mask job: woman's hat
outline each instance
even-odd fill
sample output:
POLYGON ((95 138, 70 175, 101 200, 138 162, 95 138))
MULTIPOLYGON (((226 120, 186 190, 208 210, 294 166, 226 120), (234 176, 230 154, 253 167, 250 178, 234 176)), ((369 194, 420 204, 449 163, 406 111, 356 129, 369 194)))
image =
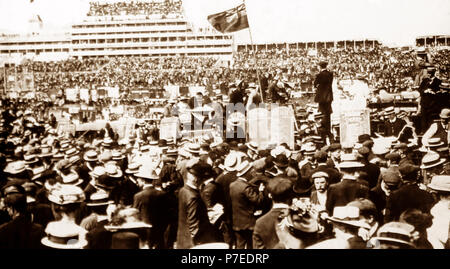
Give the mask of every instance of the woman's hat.
POLYGON ((94 150, 90 150, 86 152, 83 157, 84 160, 90 162, 94 162, 98 161, 98 153, 94 150))
POLYGON ((415 229, 412 225, 406 223, 398 222, 389 222, 380 227, 377 232, 377 236, 372 238, 373 241, 386 242, 390 242, 403 244, 413 248, 415 247, 413 243, 413 233, 415 229))
POLYGON ((50 191, 48 196, 48 200, 56 204, 63 205, 83 202, 85 199, 85 195, 82 189, 81 188, 74 185, 58 184, 54 185, 53 185, 50 191))
POLYGON ((146 228, 150 228, 153 226, 139 220, 140 213, 138 209, 134 208, 127 208, 120 210, 117 214, 109 224, 103 227, 108 231, 113 231, 111 232, 119 231, 139 229, 146 228))
POLYGON ((88 232, 82 228, 74 223, 70 222, 62 221, 58 221, 54 222, 49 222, 45 230, 46 237, 42 238, 41 243, 46 246, 51 248, 58 249, 82 249, 89 243, 84 239, 84 235, 88 232))
POLYGON ((358 207, 352 206, 344 206, 340 207, 335 207, 333 211, 333 216, 329 218, 328 219, 333 222, 340 223, 352 226, 364 228, 369 229, 371 228, 370 225, 363 220, 360 215, 360 211, 358 207))
POLYGON ((430 184, 428 184, 428 188, 429 188, 436 191, 445 192, 450 192, 450 175, 434 175, 432 179, 430 184))
POLYGON ((439 165, 444 163, 447 160, 444 158, 440 158, 440 156, 438 153, 431 151, 430 150, 422 159, 422 164, 420 167, 420 169, 428 169, 439 165))

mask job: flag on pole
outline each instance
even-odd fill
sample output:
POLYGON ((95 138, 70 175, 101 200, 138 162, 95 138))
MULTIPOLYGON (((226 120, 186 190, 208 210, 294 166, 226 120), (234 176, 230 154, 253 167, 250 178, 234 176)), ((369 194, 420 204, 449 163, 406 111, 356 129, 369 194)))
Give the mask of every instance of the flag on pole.
POLYGON ((245 4, 243 3, 237 7, 218 13, 208 16, 207 19, 216 30, 222 33, 229 33, 239 31, 243 29, 248 28, 249 26, 245 4))

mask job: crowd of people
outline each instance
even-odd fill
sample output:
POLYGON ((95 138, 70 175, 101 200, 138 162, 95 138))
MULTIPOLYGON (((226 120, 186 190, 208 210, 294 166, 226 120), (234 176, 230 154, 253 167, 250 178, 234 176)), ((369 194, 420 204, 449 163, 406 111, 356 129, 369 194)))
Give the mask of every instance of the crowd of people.
MULTIPOLYGON (((202 247, 210 248, 259 249, 440 249, 449 248, 449 204, 450 200, 449 125, 450 109, 444 108, 429 123, 423 137, 418 137, 407 115, 389 107, 383 112, 386 118, 385 135, 394 139, 383 139, 362 133, 354 145, 341 145, 338 138, 328 139, 324 131, 324 116, 316 106, 298 107, 295 114, 301 125, 295 134, 295 146, 280 142, 263 145, 246 139, 237 129, 229 128, 237 125, 222 108, 228 103, 261 104, 256 86, 251 83, 240 82, 230 87, 228 96, 199 94, 191 98, 181 98, 168 102, 164 110, 164 117, 179 117, 182 110, 199 108, 209 112, 203 117, 193 117, 191 122, 202 121, 202 126, 224 124, 223 132, 208 133, 195 137, 183 135, 161 140, 158 124, 139 121, 131 136, 121 139, 110 125, 90 136, 63 133, 58 127, 58 122, 43 105, 24 102, 20 104, 12 100, 2 100, 0 148, 1 154, 0 248, 107 249, 182 249, 202 247), (210 113, 220 106, 224 115, 210 113)), ((432 82, 422 79, 421 86, 432 92, 432 82)), ((327 68, 321 63, 322 73, 327 68)), ((440 84, 440 90, 448 87, 440 84)))
MULTIPOLYGON (((138 88, 149 89, 162 88, 167 85, 190 86, 204 86, 211 90, 216 89, 240 79, 258 84, 253 51, 240 51, 235 54, 232 64, 228 67, 218 66, 218 59, 214 57, 196 57, 182 56, 155 58, 149 57, 120 57, 77 59, 49 63, 30 61, 25 61, 15 69, 11 67, 7 70, 8 74, 32 73, 34 77, 34 87, 41 92, 47 92, 52 89, 79 88, 94 89, 105 86, 118 86, 123 93, 138 88)), ((336 74, 337 80, 352 79, 358 79, 365 80, 372 89, 384 90, 388 93, 398 93, 419 86, 420 82, 417 78, 421 69, 418 63, 418 58, 415 52, 389 49, 376 46, 369 48, 349 48, 336 50, 332 48, 322 49, 318 51, 317 55, 309 55, 307 49, 276 49, 260 50, 256 52, 257 66, 261 67, 259 71, 263 91, 267 90, 268 83, 282 81, 288 83, 293 90, 312 91, 314 76, 318 72, 317 65, 321 58, 329 58, 329 69, 336 74)), ((431 52, 435 63, 437 76, 445 81, 449 79, 448 50, 431 52)))
POLYGON ((90 2, 90 8, 87 16, 109 16, 132 15, 166 15, 173 14, 181 16, 183 12, 182 9, 182 2, 178 0, 166 0, 164 1, 134 1, 112 2, 111 3, 105 2, 104 3, 98 2, 90 2))

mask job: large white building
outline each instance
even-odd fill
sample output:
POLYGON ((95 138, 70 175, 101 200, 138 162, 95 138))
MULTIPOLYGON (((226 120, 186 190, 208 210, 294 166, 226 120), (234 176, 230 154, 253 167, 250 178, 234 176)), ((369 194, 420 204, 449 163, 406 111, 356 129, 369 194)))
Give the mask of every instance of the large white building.
POLYGON ((158 13, 153 15, 130 15, 108 16, 87 16, 81 22, 73 24, 70 30, 65 33, 48 35, 33 32, 25 36, 15 35, 0 35, 0 58, 5 62, 17 62, 17 59, 25 57, 44 61, 72 57, 91 57, 136 55, 151 56, 173 56, 177 55, 196 56, 220 56, 231 57, 233 50, 233 36, 225 35, 213 30, 197 30, 186 20, 184 15, 174 14, 163 15, 158 13))

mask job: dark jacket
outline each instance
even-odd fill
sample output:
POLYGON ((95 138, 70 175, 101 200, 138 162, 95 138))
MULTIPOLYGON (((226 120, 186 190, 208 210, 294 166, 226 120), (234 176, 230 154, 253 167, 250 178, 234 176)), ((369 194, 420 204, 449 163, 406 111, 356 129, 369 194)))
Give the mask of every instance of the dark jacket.
POLYGON ((369 195, 369 200, 371 200, 374 204, 379 214, 377 217, 379 223, 382 224, 383 222, 383 211, 386 207, 387 196, 383 190, 381 189, 381 185, 378 185, 370 190, 369 195))
POLYGON ((316 77, 315 81, 314 82, 314 86, 318 88, 317 89, 316 95, 314 101, 317 103, 331 103, 333 100, 332 86, 333 80, 333 73, 327 70, 322 70, 316 77))
POLYGON ((326 208, 329 213, 333 212, 334 207, 339 206, 346 206, 349 202, 353 201, 357 198, 367 198, 368 196, 369 189, 355 180, 347 179, 342 179, 342 181, 336 184, 333 184, 329 187, 327 196, 326 208))
POLYGON ((365 166, 361 170, 367 174, 367 178, 366 178, 370 189, 371 189, 377 186, 379 177, 380 175, 380 168, 376 165, 372 163, 369 162, 365 164, 365 166))
POLYGON ((45 235, 44 229, 41 225, 32 223, 30 217, 22 215, 0 226, 0 249, 42 249, 41 239, 46 236, 45 235))
POLYGON ((224 209, 224 216, 228 224, 232 222, 232 210, 230 192, 230 184, 235 181, 237 177, 235 172, 226 172, 228 173, 223 173, 216 178, 215 180, 221 187, 222 188, 225 200, 224 209))
POLYGON ((277 244, 279 243, 279 239, 277 235, 275 226, 279 223, 280 218, 284 217, 288 213, 287 209, 281 208, 272 208, 269 212, 264 215, 257 220, 254 228, 253 235, 253 249, 272 249, 276 248, 277 244))
POLYGON ((207 213, 207 209, 201 198, 199 191, 194 189, 186 185, 179 191, 179 210, 177 238, 177 249, 189 249, 196 245, 213 242, 217 242, 217 235, 219 234, 209 221, 207 213))
POLYGON ((404 120, 400 119, 397 118, 393 123, 390 121, 389 120, 385 121, 385 126, 384 124, 385 130, 384 136, 393 136, 397 137, 402 130, 406 123, 404 120))
POLYGON ((264 196, 263 192, 259 192, 256 186, 251 184, 243 179, 239 178, 231 184, 230 187, 230 194, 232 206, 232 210, 233 228, 235 231, 246 230, 253 230, 256 221, 256 217, 254 216, 255 208, 261 204, 264 200, 264 196))
POLYGON ((419 188, 416 184, 407 184, 394 191, 387 199, 386 206, 385 223, 392 221, 397 221, 403 212, 408 209, 418 209, 425 213, 430 213, 431 209, 435 203, 433 196, 428 192, 419 188))

